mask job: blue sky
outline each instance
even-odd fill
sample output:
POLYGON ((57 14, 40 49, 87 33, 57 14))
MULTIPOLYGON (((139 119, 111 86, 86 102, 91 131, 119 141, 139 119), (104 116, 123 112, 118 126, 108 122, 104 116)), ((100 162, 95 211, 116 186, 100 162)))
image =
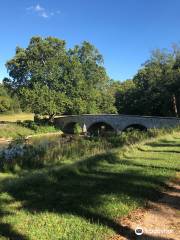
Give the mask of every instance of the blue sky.
POLYGON ((67 41, 67 47, 72 47, 76 44, 78 44, 85 40, 89 41, 95 45, 104 56, 105 66, 110 77, 117 80, 123 80, 132 77, 137 71, 141 64, 147 60, 151 51, 155 48, 169 48, 174 43, 178 43, 180 39, 180 0, 38 0, 1 0, 0 5, 0 79, 8 75, 4 66, 5 62, 14 55, 16 46, 26 47, 31 37, 35 35, 46 36, 54 36, 67 41))

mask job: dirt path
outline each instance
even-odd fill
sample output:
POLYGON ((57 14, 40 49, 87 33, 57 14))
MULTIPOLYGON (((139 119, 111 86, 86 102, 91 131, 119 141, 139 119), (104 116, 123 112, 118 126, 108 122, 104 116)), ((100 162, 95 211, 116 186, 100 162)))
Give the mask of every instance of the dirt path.
POLYGON ((148 209, 141 209, 136 211, 132 213, 127 217, 119 221, 119 223, 126 231, 121 235, 116 235, 109 239, 114 240, 123 240, 128 239, 132 240, 136 239, 151 240, 180 240, 180 177, 173 182, 171 184, 170 182, 168 191, 164 192, 162 198, 158 202, 149 204, 148 209), (143 229, 143 234, 139 235, 135 234, 135 229, 138 228, 143 229))
POLYGON ((0 149, 4 149, 3 148, 8 146, 8 144, 13 140, 11 139, 0 138, 0 149))

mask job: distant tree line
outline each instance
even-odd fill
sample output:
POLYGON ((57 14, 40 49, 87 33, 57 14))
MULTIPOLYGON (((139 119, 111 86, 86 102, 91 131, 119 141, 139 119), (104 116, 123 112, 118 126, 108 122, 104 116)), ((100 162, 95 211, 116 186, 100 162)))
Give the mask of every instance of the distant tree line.
POLYGON ((57 38, 49 37, 45 38, 37 37, 32 37, 27 48, 23 48, 17 47, 15 56, 6 63, 6 66, 9 74, 9 78, 5 78, 0 86, 0 113, 12 108, 11 104, 19 101, 22 111, 31 111, 38 115, 48 115, 50 119, 59 114, 107 113, 132 114, 148 115, 167 116, 178 116, 180 113, 180 48, 177 46, 173 46, 172 50, 157 50, 152 52, 150 59, 146 62, 132 79, 121 82, 112 80, 109 78, 103 65, 103 57, 93 45, 85 41, 81 45, 77 45, 71 49, 67 49, 65 41, 57 38), (12 101, 13 97, 17 101, 12 101))
POLYGON ((132 114, 148 115, 165 116, 180 116, 180 50, 178 46, 174 46, 171 51, 163 50, 162 51, 158 50, 153 51, 151 56, 149 60, 147 61, 133 78, 132 80, 127 80, 121 83, 114 83, 116 103, 115 104, 119 113, 132 114))

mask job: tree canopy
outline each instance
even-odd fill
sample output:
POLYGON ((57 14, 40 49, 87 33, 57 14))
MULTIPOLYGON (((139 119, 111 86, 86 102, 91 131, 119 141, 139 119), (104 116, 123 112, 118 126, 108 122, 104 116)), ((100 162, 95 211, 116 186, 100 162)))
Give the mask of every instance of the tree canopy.
POLYGON ((178 116, 180 113, 180 50, 177 45, 175 49, 174 47, 171 51, 163 50, 157 50, 153 51, 149 60, 145 62, 145 63, 132 80, 127 80, 119 84, 117 88, 116 95, 116 106, 119 113, 134 114, 146 115, 167 116, 178 116))
POLYGON ((10 78, 5 80, 5 84, 8 86, 20 96, 21 102, 23 107, 29 106, 34 113, 45 115, 52 117, 57 114, 70 114, 91 113, 116 112, 116 109, 114 105, 114 97, 112 96, 107 97, 108 93, 107 89, 110 81, 103 65, 103 57, 95 47, 88 42, 84 42, 80 45, 76 45, 73 49, 66 49, 66 44, 64 40, 51 37, 44 38, 38 37, 32 37, 27 48, 16 47, 16 52, 14 57, 6 63, 10 78))
POLYGON ((0 84, 0 113, 12 112, 16 112, 20 111, 20 107, 18 99, 16 95, 12 96, 11 95, 3 84, 0 84))
MULTIPOLYGON (((17 47, 14 57, 7 62, 6 65, 10 77, 3 80, 5 87, 12 96, 16 93, 20 100, 22 109, 24 110, 29 109, 36 114, 47 115, 51 118, 58 114, 106 113, 132 114, 141 115, 172 116, 180 116, 180 47, 175 44, 171 50, 154 50, 149 58, 142 66, 134 77, 123 82, 111 80, 108 76, 103 65, 104 62, 103 57, 95 46, 86 41, 79 45, 75 45, 72 49, 67 49, 65 41, 54 37, 48 37, 44 38, 36 36, 31 38, 29 45, 25 48, 17 47)), ((1 110, 9 108, 10 100, 8 97, 1 94, 1 110)))

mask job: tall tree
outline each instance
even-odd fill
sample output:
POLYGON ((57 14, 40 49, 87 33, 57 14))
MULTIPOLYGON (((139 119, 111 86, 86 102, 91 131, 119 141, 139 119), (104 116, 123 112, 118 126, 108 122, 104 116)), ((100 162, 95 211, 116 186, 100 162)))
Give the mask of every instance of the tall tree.
POLYGON ((8 70, 10 78, 5 80, 5 84, 18 94, 22 100, 23 106, 25 102, 35 113, 50 115, 51 119, 54 115, 63 113, 70 114, 91 113, 104 112, 106 107, 109 107, 106 111, 115 111, 113 104, 114 98, 109 98, 109 105, 105 99, 104 92, 108 93, 107 89, 109 85, 109 79, 103 66, 103 59, 96 48, 88 42, 83 42, 80 46, 76 46, 72 49, 66 50, 65 41, 51 37, 44 38, 38 37, 33 37, 30 42, 27 48, 23 48, 17 47, 15 56, 11 60, 7 62, 6 66, 8 70), (45 93, 53 94, 57 96, 53 98, 53 104, 49 105, 48 101, 42 101, 41 94, 46 99, 48 98, 42 93, 41 89, 44 89, 45 93), (33 104, 32 99, 39 103, 37 104, 33 104), (62 97, 62 102, 59 98, 62 97))
POLYGON ((93 45, 86 41, 84 41, 81 45, 77 45, 72 49, 68 51, 69 58, 75 57, 78 62, 80 63, 84 82, 83 87, 85 88, 81 92, 81 96, 84 101, 86 101, 86 113, 108 113, 106 112, 113 113, 117 111, 114 105, 115 100, 113 96, 109 94, 108 90, 110 85, 110 80, 103 65, 104 60, 102 56, 99 52, 93 45))

